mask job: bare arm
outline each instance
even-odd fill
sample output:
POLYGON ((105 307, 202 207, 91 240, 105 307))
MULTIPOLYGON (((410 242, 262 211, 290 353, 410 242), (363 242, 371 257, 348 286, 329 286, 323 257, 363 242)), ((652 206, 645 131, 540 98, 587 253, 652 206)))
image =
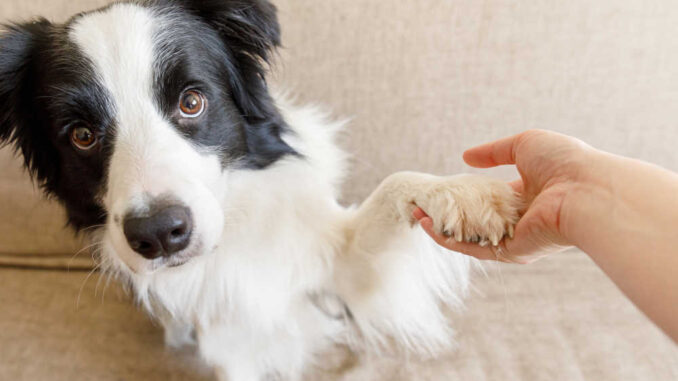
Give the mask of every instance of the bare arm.
POLYGON ((497 259, 509 262, 528 263, 548 253, 569 245, 577 246, 589 255, 632 301, 674 339, 678 341, 678 248, 674 245, 678 237, 678 175, 653 165, 596 150, 572 138, 546 131, 528 131, 528 132, 468 150, 464 159, 471 165, 478 167, 516 164, 522 179, 511 184, 524 196, 527 204, 522 218, 516 227, 515 238, 503 241, 499 252, 473 245, 456 243, 430 230, 431 220, 420 210, 414 212, 425 230, 442 246, 483 259, 497 259))
POLYGON ((674 340, 678 340, 678 248, 675 244, 678 240, 678 175, 646 163, 603 153, 597 153, 595 169, 597 180, 588 190, 584 189, 578 199, 566 200, 561 217, 562 231, 567 236, 572 237, 572 242, 590 256, 634 303, 671 336, 674 340))

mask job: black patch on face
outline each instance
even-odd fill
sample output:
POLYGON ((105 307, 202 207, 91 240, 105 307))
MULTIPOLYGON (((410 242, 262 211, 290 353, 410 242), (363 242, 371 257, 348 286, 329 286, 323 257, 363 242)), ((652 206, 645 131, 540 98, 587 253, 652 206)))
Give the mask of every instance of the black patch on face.
POLYGON ((286 155, 296 155, 295 151, 281 139, 281 135, 287 128, 269 93, 264 77, 266 63, 272 49, 279 45, 280 35, 275 8, 270 2, 261 0, 247 1, 217 1, 161 0, 153 3, 172 15, 173 24, 159 34, 160 45, 156 47, 156 75, 158 79, 156 94, 163 111, 183 134, 200 145, 216 148, 222 155, 224 165, 234 160, 249 168, 264 169, 286 155), (208 103, 207 109, 203 115, 194 119, 182 118, 178 110, 179 102, 183 92, 192 89, 199 90, 206 96, 208 103))
POLYGON ((210 28, 199 21, 185 24, 175 30, 165 31, 155 52, 156 61, 154 70, 156 79, 155 95, 164 114, 184 136, 201 145, 215 149, 221 154, 224 160, 241 158, 247 155, 247 138, 244 127, 245 121, 231 96, 224 65, 228 62, 220 46, 221 42, 210 28), (195 118, 182 117, 179 106, 183 93, 189 90, 196 90, 203 94, 206 100, 205 112, 195 118))
POLYGON ((107 215, 96 198, 105 184, 105 168, 111 151, 108 145, 113 113, 104 88, 97 83, 90 63, 66 37, 66 27, 51 24, 44 19, 31 23, 10 26, 0 39, 0 141, 12 143, 22 153, 26 166, 47 194, 55 197, 65 205, 70 225, 77 229, 102 223, 107 215), (89 126, 101 142, 96 148, 85 154, 73 148, 70 139, 71 128, 77 124, 89 126))

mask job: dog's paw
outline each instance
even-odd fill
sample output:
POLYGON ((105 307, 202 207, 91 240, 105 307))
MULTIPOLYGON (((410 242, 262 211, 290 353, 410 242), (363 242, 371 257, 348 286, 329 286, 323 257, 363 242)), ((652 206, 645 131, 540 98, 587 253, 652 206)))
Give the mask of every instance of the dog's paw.
POLYGON ((462 175, 458 176, 437 178, 421 188, 421 192, 414 200, 414 204, 426 212, 433 220, 433 227, 435 231, 447 237, 453 238, 459 242, 465 241, 479 244, 484 247, 490 243, 495 246, 506 236, 513 237, 513 229, 519 218, 520 200, 510 186, 504 182, 489 178, 471 175, 462 175))

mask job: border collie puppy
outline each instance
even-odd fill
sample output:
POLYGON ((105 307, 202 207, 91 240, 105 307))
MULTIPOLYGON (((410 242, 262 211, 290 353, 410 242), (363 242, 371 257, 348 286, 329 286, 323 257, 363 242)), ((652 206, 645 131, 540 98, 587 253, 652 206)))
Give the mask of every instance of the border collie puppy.
POLYGON ((116 3, 99 10, 77 15, 61 26, 44 20, 7 26, 0 39, 0 141, 11 143, 23 154, 26 166, 48 194, 56 197, 65 207, 73 228, 94 230, 103 268, 131 285, 140 303, 165 326, 168 344, 179 345, 195 338, 201 355, 215 370, 220 380, 247 381, 273 376, 297 380, 317 355, 335 343, 350 343, 354 348, 380 350, 393 345, 411 352, 429 354, 447 346, 453 340, 443 310, 460 306, 469 281, 469 259, 439 248, 421 229, 413 227, 412 209, 419 205, 433 218, 435 229, 458 240, 497 244, 516 223, 518 200, 506 183, 475 176, 438 177, 419 173, 397 173, 387 178, 360 207, 348 209, 336 203, 339 185, 345 170, 345 154, 335 145, 334 137, 341 124, 330 122, 311 108, 293 108, 269 92, 264 78, 267 60, 281 40, 274 6, 266 0, 155 0, 116 3))

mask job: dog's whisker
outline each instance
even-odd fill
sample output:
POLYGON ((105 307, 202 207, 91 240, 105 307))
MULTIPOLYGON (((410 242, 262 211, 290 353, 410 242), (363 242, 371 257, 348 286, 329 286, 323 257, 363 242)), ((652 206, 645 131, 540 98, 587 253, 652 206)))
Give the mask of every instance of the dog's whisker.
POLYGON ((101 265, 99 264, 98 264, 90 271, 80 286, 76 301, 76 311, 79 307, 80 303, 81 295, 87 282, 91 277, 94 273, 98 271, 101 265))
POLYGON ((94 292, 95 298, 98 294, 99 288, 103 282, 102 297, 102 304, 104 298, 106 289, 110 281, 111 271, 109 271, 111 259, 109 258, 105 258, 101 260, 100 269, 100 275, 95 288, 95 294, 94 292))
POLYGON ((105 300, 105 297, 106 291, 110 285, 111 281, 113 277, 113 272, 111 271, 106 271, 106 279, 102 293, 102 298, 101 303, 103 304, 105 300))
MULTIPOLYGON (((95 298, 98 294, 98 290, 103 278, 100 273, 97 281, 94 292, 94 293, 95 298)), ((99 269, 103 268, 104 266, 104 262, 106 261, 102 261, 99 267, 99 269)))
POLYGON ((90 226, 81 229, 82 232, 89 232, 89 231, 98 229, 107 227, 106 226, 106 224, 98 224, 90 226))
POLYGON ((93 251, 89 249, 95 248, 102 244, 102 242, 95 242, 82 248, 75 253, 70 259, 67 265, 67 267, 70 271, 70 268, 74 260, 81 254, 86 251, 88 251, 92 252, 93 251))

